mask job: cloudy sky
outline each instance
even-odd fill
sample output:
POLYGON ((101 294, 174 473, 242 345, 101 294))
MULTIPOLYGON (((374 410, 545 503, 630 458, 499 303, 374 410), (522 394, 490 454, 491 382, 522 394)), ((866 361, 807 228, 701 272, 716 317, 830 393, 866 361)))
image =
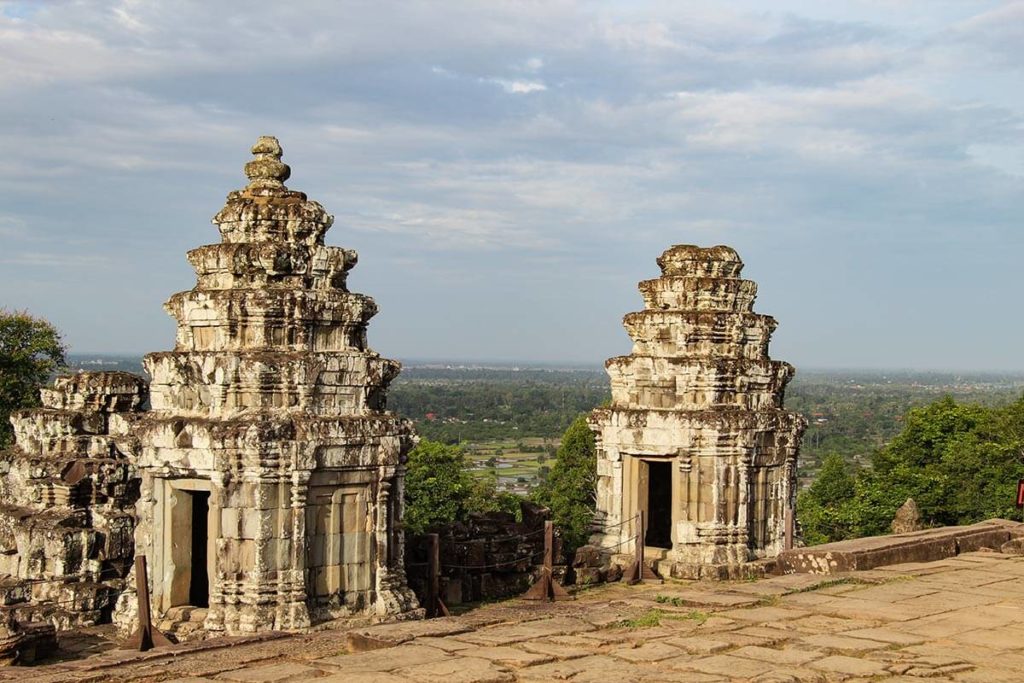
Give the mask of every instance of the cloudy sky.
POLYGON ((337 218, 327 242, 360 251, 350 287, 374 296, 382 309, 369 331, 373 348, 391 357, 596 362, 630 350, 620 317, 642 305, 635 284, 658 273, 654 260, 671 243, 728 244, 737 248, 761 289, 756 309, 780 320, 772 354, 800 366, 1024 370, 1024 316, 1020 296, 1024 255, 1024 2, 904 0, 730 2, 466 1, 84 1, 0 3, 0 307, 27 309, 58 324, 74 351, 139 352, 171 348, 174 324, 160 306, 171 293, 194 286, 184 251, 219 239, 209 219, 244 181, 241 169, 258 134, 278 135, 293 173, 288 185, 323 203, 337 218))

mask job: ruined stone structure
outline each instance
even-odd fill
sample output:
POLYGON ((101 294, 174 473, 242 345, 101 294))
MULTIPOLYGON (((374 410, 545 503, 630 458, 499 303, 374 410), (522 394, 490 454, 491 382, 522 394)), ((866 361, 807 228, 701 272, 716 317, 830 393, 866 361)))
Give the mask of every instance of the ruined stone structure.
MULTIPOLYGON (((401 366, 367 349, 366 325, 377 309, 372 298, 347 291, 345 278, 357 259, 355 251, 324 245, 324 235, 334 220, 320 204, 283 185, 290 174, 276 139, 263 136, 251 150, 255 156, 244 168, 250 184, 228 195, 226 206, 213 218, 222 242, 193 249, 188 256, 199 277, 194 289, 173 295, 164 306, 179 323, 174 351, 146 355, 152 408, 134 429, 140 444, 136 465, 142 477, 135 550, 148 558, 153 607, 157 616, 184 605, 203 609, 205 630, 232 633, 304 628, 320 620, 357 613, 404 615, 418 608, 404 581, 402 533, 404 458, 414 441, 411 424, 386 411, 386 388, 401 366)), ((134 597, 124 594, 117 618, 123 627, 131 622, 134 597)))
POLYGON ((891 524, 891 531, 894 535, 923 530, 924 526, 920 511, 915 501, 911 498, 907 498, 903 504, 897 511, 891 524))
POLYGON ((797 450, 805 423, 799 415, 782 409, 785 386, 793 374, 792 366, 768 358, 769 337, 777 325, 772 317, 751 312, 757 284, 739 277, 743 263, 731 247, 672 246, 657 260, 663 276, 639 283, 646 310, 625 315, 624 325, 635 343, 631 355, 608 359, 606 367, 611 379, 612 405, 594 411, 588 421, 598 440, 597 524, 601 530, 590 542, 614 553, 633 552, 634 517, 643 512, 647 557, 661 560, 661 568, 678 577, 729 576, 741 573, 743 564, 759 558, 773 557, 783 550, 785 510, 795 502, 797 450))
MULTIPOLYGON (((545 521, 550 518, 550 510, 523 499, 520 503, 520 522, 513 514, 502 511, 469 514, 466 519, 431 529, 439 536, 440 579, 439 590, 444 604, 449 607, 463 603, 522 596, 536 580, 539 566, 543 562, 545 521)), ((406 565, 409 584, 424 603, 431 578, 429 566, 429 538, 426 534, 407 538, 406 565)), ((564 577, 565 566, 558 563, 562 555, 561 537, 554 537, 555 576, 560 579, 564 577)))
POLYGON ((138 481, 128 454, 135 448, 130 431, 131 418, 144 408, 147 392, 145 382, 132 374, 116 372, 81 373, 56 379, 53 387, 41 390, 43 407, 12 414, 16 446, 0 454, 0 571, 0 623, 13 618, 21 622, 48 621, 61 629, 107 622, 134 558, 134 506, 138 496, 138 481))

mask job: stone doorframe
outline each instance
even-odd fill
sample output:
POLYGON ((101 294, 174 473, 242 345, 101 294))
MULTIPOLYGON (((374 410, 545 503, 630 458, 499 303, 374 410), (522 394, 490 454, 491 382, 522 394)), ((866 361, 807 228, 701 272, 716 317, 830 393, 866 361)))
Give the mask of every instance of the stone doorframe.
POLYGON ((152 600, 155 612, 160 615, 172 607, 189 604, 189 590, 191 582, 192 506, 190 493, 195 492, 209 492, 207 538, 207 568, 211 594, 216 580, 216 541, 220 536, 220 508, 210 480, 196 478, 162 479, 154 479, 154 514, 153 527, 162 542, 151 550, 155 555, 149 562, 152 574, 153 595, 152 600))
MULTIPOLYGON (((623 469, 622 474, 622 515, 624 520, 633 518, 643 509, 646 519, 648 516, 648 463, 676 463, 678 459, 676 454, 648 454, 622 452, 623 469)), ((679 542, 677 530, 683 508, 682 491, 679 468, 674 466, 670 470, 672 475, 671 490, 671 509, 672 513, 670 537, 673 547, 679 542)), ((667 549, 645 546, 655 553, 663 552, 667 549)), ((630 533, 635 533, 635 529, 630 525, 630 533)))

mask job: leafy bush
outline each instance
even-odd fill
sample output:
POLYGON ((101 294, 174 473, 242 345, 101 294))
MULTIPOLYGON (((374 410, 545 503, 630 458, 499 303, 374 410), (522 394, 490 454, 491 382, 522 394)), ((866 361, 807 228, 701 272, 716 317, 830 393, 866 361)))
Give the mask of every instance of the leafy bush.
POLYGON ((34 317, 25 312, 0 309, 0 448, 9 445, 12 437, 12 428, 9 422, 9 415, 14 411, 39 405, 39 388, 46 383, 53 372, 65 366, 66 348, 58 331, 46 320, 34 317))
POLYGON ((498 491, 494 477, 476 479, 468 472, 465 454, 458 446, 423 440, 410 453, 406 471, 404 527, 411 533, 426 533, 429 529, 464 520, 469 513, 497 511, 517 512, 519 497, 498 491))

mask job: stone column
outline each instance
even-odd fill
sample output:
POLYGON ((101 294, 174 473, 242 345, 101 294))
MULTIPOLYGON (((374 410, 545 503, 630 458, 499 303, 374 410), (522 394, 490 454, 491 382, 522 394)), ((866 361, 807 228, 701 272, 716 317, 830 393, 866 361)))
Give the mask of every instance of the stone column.
POLYGON ((311 622, 308 606, 308 593, 306 585, 307 545, 305 512, 308 502, 310 471, 297 469, 291 472, 289 520, 290 525, 286 525, 285 536, 281 541, 287 545, 287 569, 281 569, 284 576, 282 588, 284 613, 281 622, 285 628, 294 629, 307 628, 311 622))
MULTIPOLYGON (((214 539, 216 549, 215 570, 210 579, 209 608, 204 624, 205 630, 213 632, 222 632, 225 628, 225 582, 227 574, 227 555, 222 533, 214 539)), ((230 479, 229 475, 223 471, 217 471, 211 477, 211 512, 215 511, 219 518, 216 523, 217 529, 223 529, 223 511, 228 505, 227 493, 230 479)))

